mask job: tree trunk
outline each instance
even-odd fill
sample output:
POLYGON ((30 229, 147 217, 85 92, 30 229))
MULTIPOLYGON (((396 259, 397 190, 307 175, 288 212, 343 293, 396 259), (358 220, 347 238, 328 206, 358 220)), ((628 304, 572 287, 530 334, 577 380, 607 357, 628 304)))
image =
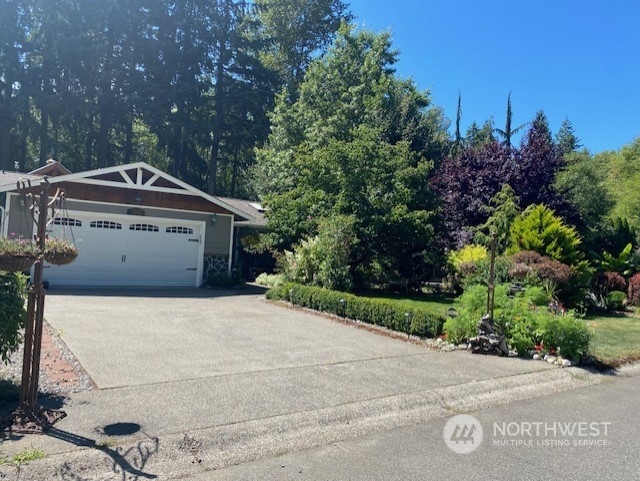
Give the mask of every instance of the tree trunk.
POLYGON ((133 139, 133 113, 127 117, 125 129, 126 129, 125 136, 124 155, 124 159, 123 163, 127 164, 131 163, 132 159, 132 153, 133 149, 132 145, 133 139))
POLYGON ((239 148, 239 144, 237 144, 235 149, 232 168, 231 180, 230 197, 236 197, 237 180, 238 172, 238 162, 239 148))
POLYGON ((40 142, 39 161, 39 166, 41 167, 45 165, 49 151, 48 132, 49 116, 46 108, 41 108, 40 142))
POLYGON ((219 50, 216 65, 215 81, 216 79, 214 107, 215 105, 215 117, 213 125, 213 133, 209 168, 208 191, 209 195, 215 195, 217 188, 217 174, 220 151, 220 143, 224 120, 223 110, 224 108, 224 91, 225 61, 227 54, 227 41, 229 26, 230 11, 228 2, 224 0, 223 9, 223 16, 221 28, 221 32, 218 39, 219 50))

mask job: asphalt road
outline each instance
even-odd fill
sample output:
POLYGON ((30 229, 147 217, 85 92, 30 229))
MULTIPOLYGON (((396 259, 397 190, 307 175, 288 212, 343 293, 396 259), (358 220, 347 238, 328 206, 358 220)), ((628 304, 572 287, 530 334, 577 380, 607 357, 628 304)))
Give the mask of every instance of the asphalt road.
POLYGON ((638 416, 638 400, 640 396, 640 375, 629 377, 616 377, 597 385, 482 410, 472 413, 483 426, 483 440, 476 450, 468 454, 456 454, 444 443, 443 432, 448 417, 332 444, 318 448, 271 457, 187 478, 192 481, 270 480, 343 481, 390 481, 472 479, 599 481, 604 480, 640 480, 640 420, 638 416), (528 430, 526 422, 541 428, 528 430), (572 435, 568 435, 571 426, 575 426, 572 435))

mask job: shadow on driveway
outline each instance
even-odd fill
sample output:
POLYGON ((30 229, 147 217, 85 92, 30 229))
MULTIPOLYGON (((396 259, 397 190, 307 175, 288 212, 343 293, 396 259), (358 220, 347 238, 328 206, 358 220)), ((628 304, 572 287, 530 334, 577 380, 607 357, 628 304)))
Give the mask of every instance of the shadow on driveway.
POLYGON ((101 296, 102 297, 130 297, 153 298, 210 298, 231 297, 263 295, 268 289, 264 287, 252 284, 248 284, 240 287, 225 289, 195 288, 189 287, 185 288, 165 287, 126 287, 128 288, 106 286, 102 287, 54 287, 47 289, 47 294, 58 296, 89 297, 101 296))

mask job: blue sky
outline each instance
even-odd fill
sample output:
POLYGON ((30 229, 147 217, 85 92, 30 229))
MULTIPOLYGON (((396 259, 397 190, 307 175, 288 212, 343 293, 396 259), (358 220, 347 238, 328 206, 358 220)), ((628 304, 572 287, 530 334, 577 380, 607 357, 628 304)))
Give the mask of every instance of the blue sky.
POLYGON ((592 153, 618 149, 640 136, 640 0, 539 0, 533 1, 461 0, 347 0, 358 25, 376 31, 392 31, 394 47, 400 51, 397 74, 404 78, 412 77, 420 90, 430 90, 433 103, 443 108, 453 127, 455 123, 458 91, 462 96, 462 132, 475 120, 480 124, 493 115, 495 127, 504 128, 507 97, 510 91, 515 126, 531 120, 539 109, 545 110, 554 134, 566 116, 572 121, 576 134, 592 153))

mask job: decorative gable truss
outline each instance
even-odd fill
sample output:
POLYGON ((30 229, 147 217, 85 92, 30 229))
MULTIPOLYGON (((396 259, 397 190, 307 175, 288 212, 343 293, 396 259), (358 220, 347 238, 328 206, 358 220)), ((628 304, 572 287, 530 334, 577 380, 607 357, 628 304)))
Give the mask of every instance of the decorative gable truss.
MULTIPOLYGON (((139 162, 125 165, 121 165, 69 174, 49 177, 50 184, 67 182, 108 187, 119 189, 134 189, 138 191, 148 191, 200 197, 233 213, 242 219, 253 220, 252 216, 219 198, 208 194, 162 171, 143 162, 139 162)), ((37 185, 39 181, 31 181, 32 185, 37 185)))

